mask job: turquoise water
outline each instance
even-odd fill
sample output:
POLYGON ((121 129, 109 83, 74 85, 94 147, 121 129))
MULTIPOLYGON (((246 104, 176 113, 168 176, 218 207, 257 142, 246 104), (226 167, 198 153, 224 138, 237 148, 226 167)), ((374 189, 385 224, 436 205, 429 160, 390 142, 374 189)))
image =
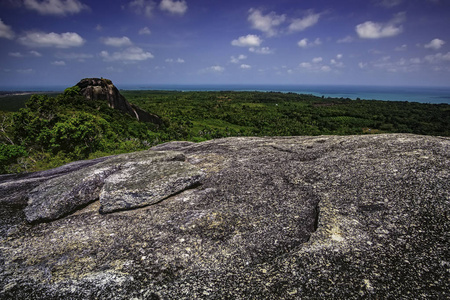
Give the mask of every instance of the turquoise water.
MULTIPOLYGON (((303 94, 310 94, 321 97, 349 98, 354 100, 358 99, 398 101, 403 101, 438 104, 441 103, 450 104, 450 87, 393 87, 371 86, 335 86, 317 85, 313 86, 291 85, 168 85, 158 84, 120 85, 119 83, 118 88, 125 90, 159 90, 194 91, 260 91, 289 92, 303 94)), ((6 87, 0 87, 0 91, 13 91, 60 91, 64 90, 67 86, 49 86, 45 87, 22 87, 18 88, 6 87)))

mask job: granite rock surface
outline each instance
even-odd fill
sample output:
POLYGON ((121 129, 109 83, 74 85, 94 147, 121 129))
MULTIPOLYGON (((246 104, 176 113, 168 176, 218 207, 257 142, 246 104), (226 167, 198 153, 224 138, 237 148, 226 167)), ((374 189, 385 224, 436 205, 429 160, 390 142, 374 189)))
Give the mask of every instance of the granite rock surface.
POLYGON ((450 287, 450 216, 450 140, 446 138, 400 134, 386 135, 351 136, 225 138, 200 143, 174 142, 160 145, 146 151, 75 163, 53 170, 31 174, 0 176, 0 298, 11 299, 256 299, 448 299, 450 287), (56 206, 59 213, 41 216, 56 206))
POLYGON ((87 100, 103 100, 107 102, 109 107, 116 109, 140 121, 161 124, 162 122, 161 118, 156 115, 146 112, 135 105, 128 102, 125 98, 114 85, 111 80, 102 78, 86 78, 77 83, 77 86, 81 89, 81 93, 87 100))

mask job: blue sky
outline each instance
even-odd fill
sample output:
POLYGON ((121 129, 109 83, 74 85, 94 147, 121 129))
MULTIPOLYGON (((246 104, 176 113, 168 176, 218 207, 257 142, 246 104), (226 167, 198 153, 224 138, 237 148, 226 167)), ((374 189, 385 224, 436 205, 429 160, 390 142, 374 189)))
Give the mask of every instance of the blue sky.
POLYGON ((248 1, 226 0, 117 0, 99 1, 77 0, 0 0, 0 86, 60 85, 71 86, 86 77, 109 77, 117 86, 135 84, 292 84, 387 85, 450 86, 450 0, 272 0, 248 1))

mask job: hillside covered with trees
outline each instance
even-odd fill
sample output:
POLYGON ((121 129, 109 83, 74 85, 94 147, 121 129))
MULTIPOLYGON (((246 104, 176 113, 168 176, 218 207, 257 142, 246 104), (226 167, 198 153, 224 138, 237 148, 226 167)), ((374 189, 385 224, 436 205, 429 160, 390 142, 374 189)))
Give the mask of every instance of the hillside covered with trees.
POLYGON ((42 170, 58 166, 72 161, 146 149, 160 143, 176 140, 185 140, 197 142, 215 138, 236 136, 339 135, 387 133, 399 132, 443 136, 450 136, 450 106, 446 104, 424 104, 412 102, 404 102, 326 98, 290 93, 268 92, 235 92, 231 91, 213 92, 141 91, 120 91, 129 102, 162 118, 162 124, 143 123, 109 107, 105 101, 84 99, 76 88, 69 88, 63 94, 50 96, 43 94, 33 95, 23 104, 23 96, 13 101, 7 97, 0 98, 0 139, 0 173, 7 173, 42 170))

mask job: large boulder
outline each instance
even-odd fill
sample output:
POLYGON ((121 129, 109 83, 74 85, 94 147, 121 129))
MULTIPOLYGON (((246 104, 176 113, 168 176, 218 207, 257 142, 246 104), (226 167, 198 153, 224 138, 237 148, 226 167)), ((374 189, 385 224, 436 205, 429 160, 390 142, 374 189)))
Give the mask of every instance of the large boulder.
POLYGON ((129 115, 132 117, 144 122, 149 122, 159 124, 162 122, 160 117, 149 113, 130 103, 121 95, 119 91, 109 79, 97 78, 86 78, 77 83, 77 85, 81 90, 81 94, 89 100, 105 100, 108 104, 111 107, 129 115))
POLYGON ((0 177, 0 188, 6 193, 17 188, 16 180, 32 179, 33 185, 25 186, 20 197, 0 197, 1 234, 0 297, 7 299, 299 299, 412 299, 448 299, 450 295, 449 221, 450 197, 450 140, 445 138, 400 134, 386 135, 351 136, 227 138, 200 143, 174 142, 157 146, 148 151, 111 157, 60 171, 30 175, 18 178, 0 177), (33 220, 28 216, 48 211, 54 205, 65 213, 33 220), (72 201, 76 203, 89 194, 92 198, 82 205, 66 205, 72 201), (82 189, 85 183, 92 188, 92 193, 82 189), (28 206, 24 209, 23 196, 28 196, 28 206), (157 194, 163 195, 158 200, 151 198, 157 194), (102 180, 93 180, 96 173, 102 180))
POLYGON ((92 166, 50 179, 39 185, 28 193, 28 205, 24 210, 27 221, 31 223, 51 221, 67 215, 92 202, 100 199, 100 212, 104 213, 140 207, 161 201, 174 194, 182 191, 198 183, 204 173, 193 165, 184 162, 185 158, 182 153, 167 151, 163 152, 149 151, 142 151, 137 153, 119 155, 92 166))

